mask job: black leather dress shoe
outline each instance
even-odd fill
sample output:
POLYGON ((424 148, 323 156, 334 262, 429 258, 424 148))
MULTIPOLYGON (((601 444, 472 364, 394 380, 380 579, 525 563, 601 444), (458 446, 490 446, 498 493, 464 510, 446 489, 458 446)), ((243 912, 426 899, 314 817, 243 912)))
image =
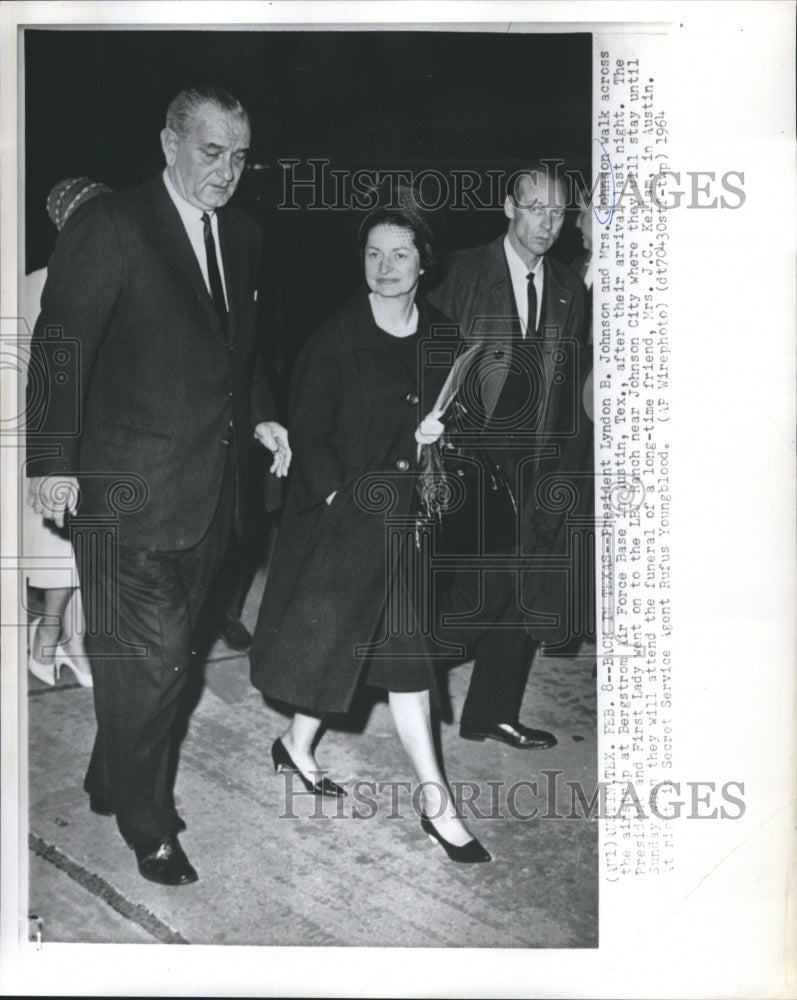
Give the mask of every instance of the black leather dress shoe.
MULTIPOLYGON (((98 815, 109 817, 115 815, 115 810, 113 806, 105 800, 90 795, 89 802, 90 810, 98 815)), ((177 814, 175 828, 177 833, 184 832, 187 828, 184 820, 177 814)))
POLYGON ((468 720, 461 720, 460 727, 460 736, 465 739, 476 741, 491 739, 497 740, 517 749, 547 749, 557 745, 556 737, 548 732, 527 727, 519 723, 486 723, 468 720))
POLYGON ((252 642, 252 636, 243 624, 241 620, 230 615, 225 615, 218 633, 220 637, 228 648, 234 651, 242 652, 248 650, 252 642))
POLYGON ((190 863, 176 836, 169 835, 157 842, 134 846, 140 874, 146 879, 161 884, 173 886, 190 884, 198 880, 197 873, 190 863))

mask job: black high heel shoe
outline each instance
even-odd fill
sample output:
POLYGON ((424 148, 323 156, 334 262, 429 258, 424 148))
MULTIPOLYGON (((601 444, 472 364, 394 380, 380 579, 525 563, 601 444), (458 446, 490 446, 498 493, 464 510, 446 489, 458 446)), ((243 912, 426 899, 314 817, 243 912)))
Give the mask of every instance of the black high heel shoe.
POLYGON ((460 863, 480 863, 492 861, 492 857, 479 841, 474 838, 460 846, 455 845, 446 840, 435 828, 431 820, 421 814, 421 827, 431 840, 436 841, 446 852, 450 860, 460 863))
POLYGON ((294 762, 280 738, 272 744, 271 753, 276 773, 285 770, 295 772, 307 791, 319 796, 343 797, 347 795, 346 791, 340 786, 323 776, 320 781, 313 783, 303 774, 294 762))

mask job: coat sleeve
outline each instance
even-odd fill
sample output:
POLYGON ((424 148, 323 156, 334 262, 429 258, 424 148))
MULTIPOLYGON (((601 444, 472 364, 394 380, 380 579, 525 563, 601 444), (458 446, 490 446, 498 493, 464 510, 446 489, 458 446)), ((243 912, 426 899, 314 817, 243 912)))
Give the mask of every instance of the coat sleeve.
MULTIPOLYGON (((262 347, 259 336, 253 362, 249 404, 249 414, 252 429, 264 421, 273 421, 277 419, 277 411, 264 360, 262 347)), ((260 228, 248 217, 243 217, 248 243, 248 254, 255 283, 261 274, 262 244, 262 236, 260 228)), ((256 310, 255 315, 259 330, 263 312, 262 306, 256 310)))
POLYGON ((266 367, 259 350, 255 358, 251 390, 250 407, 250 418, 253 430, 262 421, 273 421, 277 419, 276 406, 266 372, 266 367))
POLYGON ((299 496, 297 506, 302 511, 316 505, 345 484, 345 474, 335 441, 342 401, 341 394, 343 383, 340 353, 336 346, 339 342, 334 332, 328 326, 316 333, 300 354, 292 380, 289 433, 299 496))
POLYGON ((27 476, 78 472, 78 452, 89 379, 123 285, 122 241, 105 197, 97 197, 75 214, 61 234, 48 266, 48 275, 42 295, 41 310, 34 328, 26 394, 27 476))

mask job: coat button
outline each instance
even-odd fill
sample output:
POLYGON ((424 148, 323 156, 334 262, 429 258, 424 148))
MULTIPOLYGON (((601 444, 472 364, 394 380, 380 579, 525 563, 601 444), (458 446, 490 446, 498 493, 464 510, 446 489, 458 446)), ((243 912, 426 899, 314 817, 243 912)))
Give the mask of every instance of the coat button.
POLYGON ((405 398, 407 403, 414 406, 418 404, 420 398, 416 394, 412 393, 408 393, 405 398))
POLYGON ((409 467, 409 462, 403 458, 396 461, 395 466, 398 471, 406 471, 409 467))

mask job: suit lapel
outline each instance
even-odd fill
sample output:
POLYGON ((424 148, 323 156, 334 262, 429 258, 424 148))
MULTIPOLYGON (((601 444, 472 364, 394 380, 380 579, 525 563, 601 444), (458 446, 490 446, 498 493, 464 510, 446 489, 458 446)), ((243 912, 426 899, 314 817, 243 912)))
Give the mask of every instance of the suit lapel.
POLYGON ((486 247, 485 261, 476 295, 479 303, 479 314, 473 332, 478 338, 493 342, 506 343, 516 338, 520 333, 520 323, 512 289, 512 285, 501 236, 486 247))
MULTIPOLYGON (((169 195, 161 178, 157 178, 153 188, 156 216, 161 226, 164 240, 164 248, 167 258, 174 263, 187 279, 198 301, 202 304, 210 323, 220 336, 224 333, 203 277, 197 258, 179 214, 169 195)), ((227 278, 225 260, 225 279, 227 278)))
MULTIPOLYGON (((481 378, 483 400, 488 420, 492 415, 506 379, 511 353, 505 365, 495 364, 496 351, 505 350, 507 340, 515 339, 520 329, 510 276, 503 249, 503 237, 488 246, 485 265, 482 273, 483 313, 493 317, 492 333, 487 342, 497 340, 485 356, 485 373, 481 378)), ((560 365, 555 362, 560 353, 557 346, 565 328, 573 295, 558 279, 549 260, 544 258, 545 276, 540 328, 538 334, 538 363, 542 368, 544 403, 544 415, 540 428, 546 430, 550 428, 561 403, 561 387, 555 376, 560 365)), ((532 345, 528 343, 524 349, 519 345, 517 349, 532 350, 532 345)))
POLYGON ((546 435, 550 434, 557 424, 561 409, 568 397, 568 393, 564 392, 567 374, 565 361, 556 359, 569 357, 571 352, 560 350, 558 345, 565 331, 572 301, 572 292, 560 282, 550 261, 546 257, 544 261, 545 273, 544 296, 541 330, 541 345, 542 359, 545 376, 546 406, 542 429, 546 435))
POLYGON ((242 289, 243 273, 239 243, 236 239, 227 214, 223 210, 218 213, 220 251, 224 273, 224 278, 229 312, 227 337, 231 341, 237 337, 243 293, 242 289))
POLYGON ((542 336, 546 339, 560 339, 565 329, 571 305, 572 295, 569 289, 558 280, 551 262, 546 256, 543 265, 545 269, 544 294, 541 329, 542 336))
POLYGON ((488 423, 492 416, 504 386, 509 368, 512 362, 512 342, 518 338, 521 332, 519 319, 513 293, 511 279, 501 236, 487 246, 475 298, 479 305, 479 314, 471 332, 475 339, 483 341, 486 349, 479 362, 479 374, 478 378, 484 410, 488 423))

